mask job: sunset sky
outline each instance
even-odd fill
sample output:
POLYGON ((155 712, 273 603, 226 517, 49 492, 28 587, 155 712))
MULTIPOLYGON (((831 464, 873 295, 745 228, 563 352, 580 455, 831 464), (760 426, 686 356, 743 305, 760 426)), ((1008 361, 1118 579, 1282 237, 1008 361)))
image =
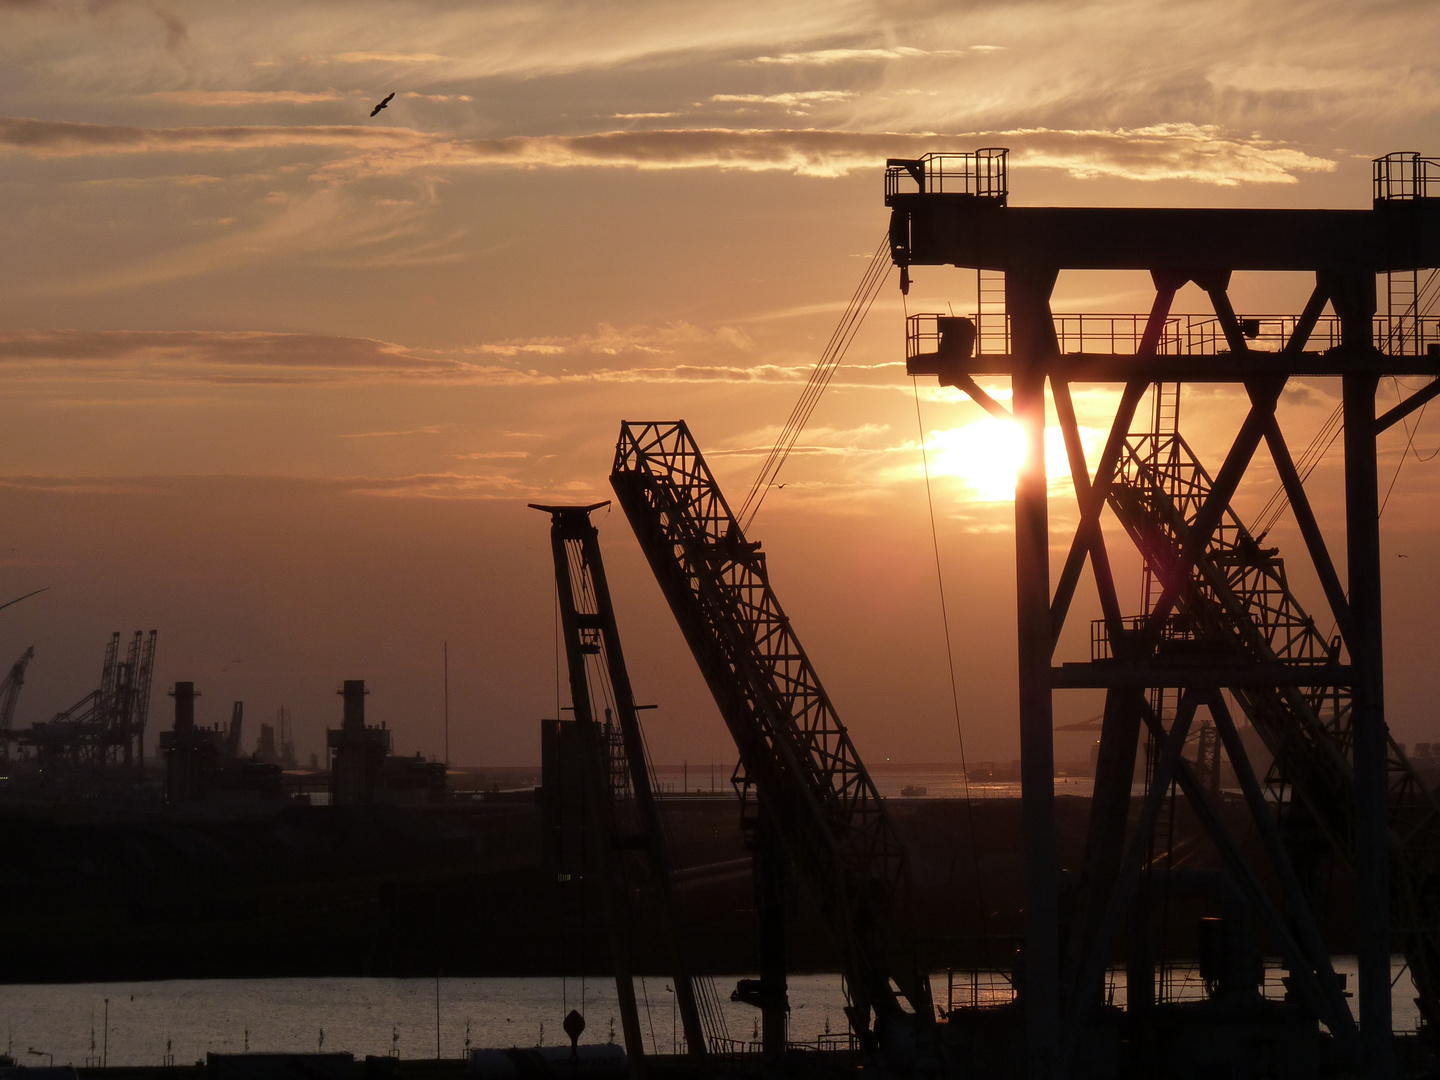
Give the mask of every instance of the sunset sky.
MULTIPOLYGON (((339 682, 364 677, 400 751, 442 752, 442 642, 450 649, 451 760, 464 764, 537 762, 537 721, 557 708, 553 592, 546 519, 525 503, 602 500, 620 420, 685 418, 738 505, 886 228, 881 177, 886 156, 1008 145, 1013 204, 1368 206, 1370 158, 1395 149, 1440 154, 1440 6, 1433 3, 1062 3, 788 2, 244 3, 0 0, 0 599, 50 589, 0 614, 0 663, 37 646, 16 725, 44 719, 94 688, 110 631, 160 630, 152 731, 169 725, 168 685, 193 679, 202 723, 218 723, 243 698, 250 729, 288 704, 305 756, 339 720, 339 682)), ((900 295, 893 275, 751 533, 765 544, 776 590, 867 760, 958 761, 900 295)), ((967 748, 971 761, 1016 757, 1012 536, 1004 432, 967 399, 920 386, 967 748)), ((1436 739, 1440 465, 1410 459, 1400 473, 1383 518, 1390 720, 1401 740, 1436 739)), ((657 762, 733 762, 734 752, 622 515, 597 515, 631 669, 657 762)), ((1181 427, 1214 468, 1241 415, 1235 387, 1187 392, 1181 427)), ((1143 311, 1148 281, 1141 275, 1063 275, 1055 306, 1068 311, 1143 311)), ((1300 449, 1332 409, 1339 388, 1317 379, 1287 392, 1281 423, 1300 449)), ((973 272, 918 269, 908 310, 973 309, 973 272)), ((1308 283, 1246 275, 1233 288, 1241 312, 1299 311, 1308 283)), ((1313 476, 1318 510, 1337 527, 1339 446, 1313 476)), ((1054 473, 1055 558, 1063 559, 1073 507, 1064 470, 1054 473)), ((1094 593, 1082 593, 1061 658, 1085 658, 1094 593)), ((1100 440, 1113 391, 1080 387, 1081 422, 1100 440)), ((1057 694, 1061 722, 1097 713, 1098 695, 1057 694)), ((1116 537, 1111 547, 1127 594, 1138 598, 1138 562, 1116 537)), ((1381 490, 1389 485, 1408 435, 1397 429, 1383 446, 1381 490)), ((1274 486, 1261 468, 1236 502, 1253 514, 1274 486)), ((1440 440, 1433 417, 1421 419, 1413 448, 1428 455, 1440 440)), ((1313 611, 1322 605, 1297 556, 1291 570, 1313 611)), ((1067 735, 1056 755, 1083 758, 1086 737, 1067 735)), ((1297 552, 1289 518, 1271 535, 1297 552)))

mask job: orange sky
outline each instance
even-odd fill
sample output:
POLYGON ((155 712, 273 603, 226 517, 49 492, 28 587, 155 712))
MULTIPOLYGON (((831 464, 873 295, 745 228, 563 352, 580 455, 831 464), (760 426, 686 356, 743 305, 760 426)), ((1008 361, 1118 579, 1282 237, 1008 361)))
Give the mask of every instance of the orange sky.
MULTIPOLYGON (((729 492, 743 495, 886 226, 880 171, 886 155, 1009 145, 1014 203, 1367 206, 1370 157, 1399 148, 1436 153, 1438 9, 1421 3, 773 3, 205 4, 0 0, 0 513, 0 600, 45 585, 50 591, 0 614, 0 661, 37 646, 17 724, 43 719, 92 689, 110 630, 160 629, 157 687, 194 679, 203 722, 218 722, 243 697, 253 726, 289 704, 306 754, 339 717, 339 681, 364 677, 402 752, 441 750, 441 642, 450 641, 452 759, 462 762, 535 762, 537 718, 555 711, 553 612, 546 521, 525 502, 602 499, 619 420, 687 418, 729 492)), ((867 759, 957 761, 911 385, 903 374, 903 307, 893 277, 756 524, 780 595, 867 759)), ((922 386, 969 757, 1007 760, 1016 753, 1010 508, 985 457, 996 444, 975 405, 922 386)), ((657 761, 730 761, 729 742, 620 514, 599 521, 629 659, 657 761)), ((1433 580, 1440 556, 1435 467, 1409 462, 1384 517, 1390 718, 1402 740, 1436 738, 1433 580)), ((1128 311, 1146 306, 1143 277, 1062 276, 1057 309, 1128 311)), ((1237 397, 1222 387, 1186 396, 1184 431, 1213 463, 1239 418, 1237 397)), ((971 274, 920 269, 908 310, 971 309, 971 274)), ((1300 447, 1334 406, 1334 386, 1293 385, 1282 415, 1300 447)), ((1245 277, 1234 288, 1241 311, 1298 310, 1305 282, 1245 277)), ((1318 507, 1335 524, 1337 455, 1315 474, 1318 507)), ((1079 395, 1082 423, 1101 430, 1111 395, 1097 387, 1079 395)), ((1084 656, 1091 608, 1081 604, 1062 653, 1084 656)), ((1062 721, 1099 711, 1094 695, 1057 695, 1062 721)), ((1261 472, 1239 497, 1253 511, 1270 493, 1261 472)), ((1405 444, 1400 432, 1381 458, 1383 490, 1405 444)), ((1071 509, 1056 498, 1056 556, 1071 509)), ((1423 422, 1414 445, 1428 454, 1440 438, 1423 422)), ((1069 736, 1057 756, 1084 756, 1084 738, 1069 736)), ((1117 558, 1123 581, 1139 578, 1129 553, 1117 558)))

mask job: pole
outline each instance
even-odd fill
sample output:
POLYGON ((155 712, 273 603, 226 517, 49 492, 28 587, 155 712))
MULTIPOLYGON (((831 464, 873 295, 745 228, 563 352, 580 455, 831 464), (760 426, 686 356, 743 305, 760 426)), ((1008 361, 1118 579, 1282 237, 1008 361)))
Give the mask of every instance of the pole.
POLYGON ((108 1036, 109 1032, 108 1017, 109 998, 104 998, 104 1032, 102 1040, 102 1067, 108 1067, 108 1036))
POLYGON ((443 645, 444 710, 444 759, 447 769, 450 763, 448 715, 448 639, 443 645))
POLYGON ((435 1003, 436 1007, 435 1018, 436 1054, 437 1062, 441 1057, 440 1010, 440 983, 441 975, 437 970, 435 985, 435 1003))

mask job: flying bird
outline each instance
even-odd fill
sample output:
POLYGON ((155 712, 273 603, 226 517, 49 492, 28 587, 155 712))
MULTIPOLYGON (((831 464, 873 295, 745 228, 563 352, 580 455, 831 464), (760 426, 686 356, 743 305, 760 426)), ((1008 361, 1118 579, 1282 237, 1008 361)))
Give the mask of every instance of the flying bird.
POLYGON ((388 106, 388 103, 395 97, 395 92, 392 92, 375 106, 370 114, 372 118, 388 106))

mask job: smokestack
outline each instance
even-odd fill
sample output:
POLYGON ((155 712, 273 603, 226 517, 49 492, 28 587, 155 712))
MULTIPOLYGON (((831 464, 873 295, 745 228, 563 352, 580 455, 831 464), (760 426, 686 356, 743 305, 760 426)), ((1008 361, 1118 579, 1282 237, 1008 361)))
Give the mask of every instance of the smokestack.
POLYGON ((343 686, 343 730, 347 732, 363 731, 365 727, 365 705, 364 700, 366 693, 364 680, 345 680, 343 686))
POLYGON ((171 695, 175 701, 174 729, 177 733, 191 731, 194 727, 194 699, 197 695, 192 681, 177 681, 171 695))

